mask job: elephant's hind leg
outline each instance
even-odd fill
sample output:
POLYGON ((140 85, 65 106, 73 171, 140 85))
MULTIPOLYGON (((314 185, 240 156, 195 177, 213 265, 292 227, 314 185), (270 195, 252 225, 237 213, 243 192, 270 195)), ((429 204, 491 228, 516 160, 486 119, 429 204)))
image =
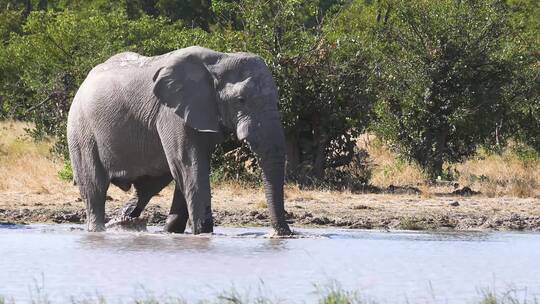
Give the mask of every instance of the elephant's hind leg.
POLYGON ((133 184, 135 190, 133 195, 124 205, 122 212, 122 216, 126 217, 133 218, 139 217, 142 212, 152 197, 157 194, 172 181, 172 176, 169 174, 157 177, 145 176, 138 178, 133 184))
POLYGON ((86 203, 87 227, 88 231, 96 232, 105 230, 105 208, 106 194, 110 183, 109 178, 102 165, 96 149, 91 149, 87 150, 76 149, 70 152, 74 174, 77 178, 77 182, 81 196, 86 203))

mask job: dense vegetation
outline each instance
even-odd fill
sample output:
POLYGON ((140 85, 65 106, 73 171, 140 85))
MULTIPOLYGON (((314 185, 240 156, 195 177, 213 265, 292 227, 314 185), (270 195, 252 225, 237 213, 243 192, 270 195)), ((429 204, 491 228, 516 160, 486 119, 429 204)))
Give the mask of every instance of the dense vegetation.
MULTIPOLYGON (((33 135, 37 138, 51 135, 57 137, 56 151, 65 156, 65 122, 70 103, 77 88, 91 68, 117 52, 129 50, 150 56, 195 44, 222 51, 250 51, 263 57, 274 73, 280 92, 280 104, 288 142, 288 168, 290 178, 304 184, 325 180, 339 185, 351 180, 366 182, 369 177, 364 165, 365 154, 356 147, 356 136, 367 131, 373 132, 406 160, 417 162, 432 179, 444 174, 443 163, 461 161, 474 154, 480 146, 495 152, 509 140, 540 152, 540 2, 533 0, 275 0, 117 0, 0 0, 0 117, 34 121, 36 125, 33 135)), ((246 175, 248 167, 231 165, 240 162, 227 162, 230 158, 250 160, 248 148, 228 140, 215 155, 214 164, 225 176, 246 175)))

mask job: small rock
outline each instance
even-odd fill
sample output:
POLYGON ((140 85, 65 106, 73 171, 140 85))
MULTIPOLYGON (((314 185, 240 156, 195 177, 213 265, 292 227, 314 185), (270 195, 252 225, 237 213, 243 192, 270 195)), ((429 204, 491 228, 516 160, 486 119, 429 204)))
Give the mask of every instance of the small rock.
POLYGON ((83 213, 73 212, 64 211, 60 213, 55 215, 52 220, 56 223, 79 223, 83 222, 83 213))
POLYGON ((316 217, 311 220, 312 225, 313 224, 322 225, 329 225, 327 224, 331 223, 330 219, 324 216, 320 217, 316 217))
POLYGON ((455 207, 460 206, 459 202, 457 201, 455 201, 451 203, 448 205, 455 207))
POLYGON ((385 192, 393 194, 408 194, 417 195, 423 193, 419 189, 415 187, 405 186, 397 186, 390 184, 392 185, 389 185, 385 192))
POLYGON ((369 210, 374 208, 365 205, 359 204, 361 205, 355 205, 351 207, 354 210, 369 210))
POLYGON ((312 213, 309 212, 305 212, 297 217, 300 219, 312 218, 313 217, 312 213))
POLYGON ((267 218, 266 215, 265 215, 261 213, 260 213, 256 215, 255 214, 255 219, 262 220, 266 219, 267 218))
POLYGON ((469 187, 466 186, 461 189, 456 190, 452 192, 453 195, 468 196, 470 196, 479 194, 481 193, 473 190, 469 187))

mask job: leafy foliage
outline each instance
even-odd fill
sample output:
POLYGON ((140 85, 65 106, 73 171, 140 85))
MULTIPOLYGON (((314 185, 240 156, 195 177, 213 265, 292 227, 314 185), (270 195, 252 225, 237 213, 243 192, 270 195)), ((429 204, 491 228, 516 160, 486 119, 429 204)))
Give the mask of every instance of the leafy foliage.
POLYGON ((444 161, 459 161, 475 152, 478 145, 493 145, 502 143, 508 136, 506 122, 511 111, 504 87, 512 81, 513 71, 518 67, 507 52, 507 46, 514 35, 508 21, 507 7, 500 1, 446 1, 416 1, 412 3, 404 1, 389 1, 383 9, 388 16, 376 23, 377 47, 381 87, 378 91, 377 120, 374 128, 397 151, 408 158, 417 161, 433 178, 441 174, 444 161))
MULTIPOLYGON (((374 131, 405 159, 417 162, 433 177, 442 175, 442 163, 458 161, 474 153, 480 145, 495 150, 511 138, 540 151, 540 56, 538 52, 540 44, 540 4, 533 0, 443 0, 439 1, 371 0, 188 0, 136 0, 128 1, 80 0, 0 0, 0 117, 34 121, 36 128, 32 133, 37 139, 51 134, 57 138, 56 152, 66 156, 65 123, 70 103, 78 87, 92 67, 120 51, 133 51, 150 56, 192 45, 200 45, 226 52, 249 51, 262 56, 272 70, 280 93, 280 105, 287 136, 289 178, 303 184, 333 183, 342 186, 368 182, 369 175, 365 152, 356 147, 356 137, 367 130, 374 131)), ((212 163, 218 178, 256 179, 258 171, 249 169, 257 163, 247 148, 231 139, 223 143, 212 163)))
POLYGON ((360 52, 350 56, 344 56, 339 46, 327 37, 327 32, 320 20, 332 14, 332 8, 341 3, 337 1, 279 1, 265 2, 249 0, 241 2, 238 7, 236 17, 243 21, 241 30, 224 32, 225 38, 233 33, 242 37, 239 49, 246 49, 264 57, 273 71, 280 93, 280 104, 287 136, 289 156, 288 163, 291 178, 303 184, 308 184, 324 178, 327 172, 351 163, 358 152, 355 145, 356 136, 367 126, 373 95, 365 88, 369 81, 369 59, 360 52))

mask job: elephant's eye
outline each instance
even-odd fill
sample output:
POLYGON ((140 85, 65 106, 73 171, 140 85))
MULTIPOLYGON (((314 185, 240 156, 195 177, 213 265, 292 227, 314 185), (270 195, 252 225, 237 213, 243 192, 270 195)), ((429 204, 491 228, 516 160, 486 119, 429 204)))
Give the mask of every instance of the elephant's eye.
POLYGON ((245 103, 245 99, 241 96, 238 96, 236 99, 238 103, 243 104, 245 103))

